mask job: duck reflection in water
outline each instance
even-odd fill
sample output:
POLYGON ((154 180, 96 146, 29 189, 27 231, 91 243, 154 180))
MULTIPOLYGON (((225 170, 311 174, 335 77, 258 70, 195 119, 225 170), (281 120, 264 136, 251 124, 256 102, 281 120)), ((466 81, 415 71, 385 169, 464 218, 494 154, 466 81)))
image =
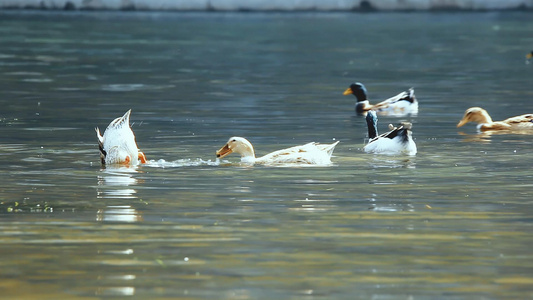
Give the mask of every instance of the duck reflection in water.
MULTIPOLYGON (((138 184, 140 181, 133 176, 138 173, 135 168, 125 167, 118 168, 110 168, 103 170, 103 174, 98 177, 98 183, 97 198, 102 199, 137 199, 136 195, 137 191, 129 186, 138 184)), ((129 205, 110 205, 97 211, 96 220, 98 221, 111 222, 127 222, 125 223, 139 222, 143 220, 142 214, 133 207, 129 205)))
POLYGON ((110 168, 103 170, 102 175, 98 176, 98 183, 97 198, 113 198, 130 199, 137 198, 135 195, 137 190, 130 188, 126 188, 130 186, 138 184, 139 182, 133 175, 137 173, 136 168, 124 167, 118 168, 110 168))
POLYGON ((103 222, 111 222, 130 223, 134 223, 143 221, 142 214, 134 208, 128 205, 122 206, 108 206, 103 209, 98 209, 96 217, 96 221, 103 222))
POLYGON ((368 160, 368 164, 374 169, 386 168, 390 169, 401 168, 407 168, 409 169, 416 168, 416 162, 414 157, 389 156, 388 155, 386 159, 382 156, 378 157, 375 156, 368 160))

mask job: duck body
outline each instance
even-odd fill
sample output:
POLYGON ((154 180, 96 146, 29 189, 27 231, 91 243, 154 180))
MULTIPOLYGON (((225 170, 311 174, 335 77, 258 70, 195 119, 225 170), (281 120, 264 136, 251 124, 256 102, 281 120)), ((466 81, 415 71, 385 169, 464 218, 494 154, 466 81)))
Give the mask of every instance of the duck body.
POLYGON ((217 158, 222 158, 234 152, 241 155, 241 162, 247 164, 301 164, 326 165, 331 163, 331 157, 335 147, 340 142, 338 141, 332 144, 321 144, 312 142, 304 145, 296 146, 276 151, 263 156, 256 158, 253 146, 248 140, 242 137, 231 137, 225 145, 216 152, 217 158))
POLYGON ((392 154, 390 155, 400 154, 415 155, 417 152, 417 147, 412 137, 411 127, 412 127, 411 123, 402 123, 397 127, 393 127, 390 124, 389 127, 392 127, 390 131, 381 135, 378 135, 377 124, 377 114, 372 110, 367 113, 366 119, 368 128, 369 140, 368 144, 364 146, 363 151, 368 153, 383 154, 392 154))
POLYGON ((355 107, 356 114, 363 114, 370 110, 375 110, 379 115, 398 116, 403 116, 409 114, 418 114, 418 102, 414 93, 414 87, 402 92, 397 95, 376 104, 372 105, 367 97, 367 91, 365 87, 362 83, 357 82, 350 85, 350 87, 344 91, 343 95, 348 95, 353 94, 357 100, 355 107))
POLYGON ((526 114, 509 118, 502 121, 493 121, 487 111, 482 108, 478 107, 472 107, 467 109, 461 121, 457 125, 458 128, 464 125, 469 122, 473 122, 478 124, 476 128, 480 131, 489 131, 512 130, 533 130, 533 114, 526 114))
POLYGON ((102 136, 98 127, 95 128, 98 140, 101 161, 102 165, 116 164, 129 165, 138 165, 139 162, 144 163, 146 162, 146 158, 144 154, 140 152, 136 143, 134 134, 130 127, 129 121, 131 110, 128 110, 123 116, 112 121, 106 129, 102 136))

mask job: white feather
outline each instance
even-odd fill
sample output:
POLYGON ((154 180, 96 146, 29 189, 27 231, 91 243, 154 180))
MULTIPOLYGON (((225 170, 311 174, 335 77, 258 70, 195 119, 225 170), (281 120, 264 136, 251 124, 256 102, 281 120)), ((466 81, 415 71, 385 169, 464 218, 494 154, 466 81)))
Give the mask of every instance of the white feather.
POLYGON ((101 147, 105 152, 103 160, 106 164, 122 164, 129 161, 129 164, 136 165, 139 163, 139 150, 136 143, 134 134, 129 125, 129 119, 131 110, 128 110, 123 116, 112 121, 108 126, 102 136, 99 129, 96 128, 97 137, 101 147))
POLYGON ((340 141, 330 144, 321 144, 313 142, 276 151, 270 153, 258 158, 255 157, 255 152, 251 143, 243 137, 231 137, 228 141, 221 149, 217 151, 217 156, 223 157, 233 152, 237 153, 241 155, 241 162, 251 164, 291 164, 295 163, 302 164, 327 165, 331 163, 331 157, 335 147, 340 141))

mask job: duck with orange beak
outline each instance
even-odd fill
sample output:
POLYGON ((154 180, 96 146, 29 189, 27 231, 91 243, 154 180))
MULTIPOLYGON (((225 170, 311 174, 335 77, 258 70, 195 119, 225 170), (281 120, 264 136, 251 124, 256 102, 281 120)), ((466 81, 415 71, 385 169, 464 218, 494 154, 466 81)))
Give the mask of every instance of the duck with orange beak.
POLYGON ((344 91, 343 95, 349 95, 351 94, 355 96, 357 100, 355 107, 356 114, 366 114, 367 111, 374 110, 377 114, 387 116, 396 116, 398 117, 410 114, 415 116, 418 112, 418 102, 415 96, 413 87, 406 91, 402 92, 395 96, 373 105, 369 102, 367 95, 367 91, 364 85, 360 81, 352 84, 344 91))

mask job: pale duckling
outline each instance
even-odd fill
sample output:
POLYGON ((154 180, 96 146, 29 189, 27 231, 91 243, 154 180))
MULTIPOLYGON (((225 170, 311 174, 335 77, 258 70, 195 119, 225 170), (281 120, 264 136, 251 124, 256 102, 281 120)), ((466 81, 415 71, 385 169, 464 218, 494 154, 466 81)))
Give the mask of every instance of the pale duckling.
POLYGON ((146 158, 142 151, 140 152, 136 143, 134 134, 130 127, 129 120, 131 110, 130 108, 123 116, 112 121, 106 129, 103 136, 102 136, 98 127, 95 128, 98 140, 101 161, 102 165, 111 164, 134 165, 141 163, 146 163, 146 158))
POLYGON ((353 94, 357 100, 355 107, 356 114, 363 114, 367 111, 372 110, 376 111, 379 115, 402 116, 409 114, 418 114, 418 102, 415 96, 413 87, 406 91, 402 92, 395 96, 373 105, 369 103, 367 96, 367 91, 365 87, 362 83, 357 82, 350 85, 350 87, 344 91, 343 95, 348 95, 353 94))
POLYGON ((307 144, 276 151, 263 156, 256 158, 253 146, 248 140, 242 137, 231 137, 225 145, 216 152, 217 158, 222 158, 234 152, 240 154, 242 163, 251 164, 290 164, 292 163, 305 164, 326 165, 331 163, 331 157, 335 147, 340 142, 338 141, 332 144, 321 144, 312 142, 307 144))
POLYGON ((370 139, 367 145, 364 146, 363 150, 368 153, 385 154, 400 154, 415 155, 417 152, 417 147, 412 137, 412 131, 411 133, 412 124, 407 122, 402 123, 397 127, 390 125, 389 126, 390 131, 381 135, 378 135, 377 124, 378 119, 376 113, 372 110, 367 112, 366 120, 368 128, 368 134, 370 139))
POLYGON ((472 107, 467 109, 461 121, 457 125, 458 128, 464 125, 469 122, 473 122, 478 123, 477 129, 481 131, 502 130, 529 130, 533 129, 533 114, 526 114, 509 118, 502 121, 496 121, 495 123, 487 112, 487 111, 479 107, 472 107))

